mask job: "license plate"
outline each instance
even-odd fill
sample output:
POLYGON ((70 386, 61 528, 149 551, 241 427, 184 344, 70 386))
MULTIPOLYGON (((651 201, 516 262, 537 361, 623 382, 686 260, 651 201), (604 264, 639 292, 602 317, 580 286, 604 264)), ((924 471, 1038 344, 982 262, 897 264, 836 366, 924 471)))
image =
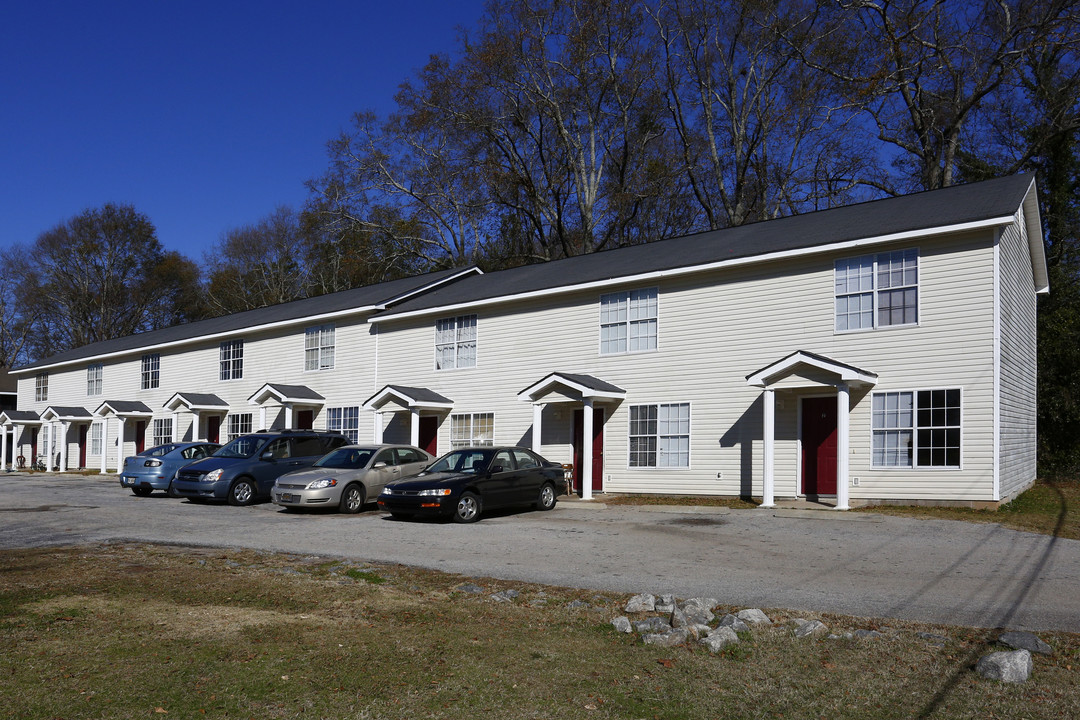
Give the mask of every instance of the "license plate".
POLYGON ((135 484, 135 477, 125 476, 121 479, 124 485, 131 485, 135 484))
POLYGON ((299 497, 289 493, 281 493, 279 496, 279 500, 286 503, 297 502, 299 501, 299 497))

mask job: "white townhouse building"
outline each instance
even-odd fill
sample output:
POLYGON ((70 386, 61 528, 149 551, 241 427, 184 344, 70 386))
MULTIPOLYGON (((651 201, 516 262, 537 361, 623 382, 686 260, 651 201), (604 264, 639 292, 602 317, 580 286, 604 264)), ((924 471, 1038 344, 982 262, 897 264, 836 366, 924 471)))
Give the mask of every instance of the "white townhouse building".
POLYGON ((65 467, 111 468, 141 446, 176 439, 222 439, 265 426, 337 428, 361 440, 409 441, 437 454, 467 444, 519 444, 574 466, 575 486, 584 498, 599 492, 755 496, 768 506, 780 497, 834 497, 837 507, 884 502, 990 505, 1007 501, 1031 485, 1036 477, 1036 296, 1049 290, 1034 179, 1017 176, 838 208, 486 274, 473 267, 421 276, 87 346, 18 369, 18 410, 0 413, 3 437, 25 457, 44 452, 65 467))

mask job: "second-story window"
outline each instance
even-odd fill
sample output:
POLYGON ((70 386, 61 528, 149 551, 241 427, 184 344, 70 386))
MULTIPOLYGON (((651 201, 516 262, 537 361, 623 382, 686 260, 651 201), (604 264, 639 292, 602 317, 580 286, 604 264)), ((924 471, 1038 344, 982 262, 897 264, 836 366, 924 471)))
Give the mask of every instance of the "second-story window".
POLYGON ((142 356, 141 361, 141 379, 140 386, 143 390, 159 388, 160 354, 147 354, 142 356))
POLYGON ((321 370, 334 368, 335 360, 335 325, 324 325, 318 327, 306 328, 305 333, 305 371, 321 370))
POLYGON ((220 380, 234 380, 243 378, 243 358, 244 344, 243 340, 221 342, 219 354, 220 380))
POLYGON ((657 287, 626 292, 619 292, 600 295, 600 340, 601 354, 631 353, 657 350, 658 329, 658 294, 657 287))
POLYGON ((440 319, 436 323, 435 356, 435 365, 437 370, 472 367, 476 367, 477 351, 477 315, 467 315, 451 318, 440 319))
POLYGON ((897 251, 837 260, 834 267, 835 329, 839 332, 866 330, 890 326, 913 325, 918 324, 918 250, 913 248, 897 251))
POLYGON ((49 378, 48 373, 40 373, 35 376, 35 402, 48 402, 48 384, 49 378))
POLYGON ((97 396, 102 394, 102 382, 103 368, 102 364, 94 364, 87 367, 87 396, 97 396))

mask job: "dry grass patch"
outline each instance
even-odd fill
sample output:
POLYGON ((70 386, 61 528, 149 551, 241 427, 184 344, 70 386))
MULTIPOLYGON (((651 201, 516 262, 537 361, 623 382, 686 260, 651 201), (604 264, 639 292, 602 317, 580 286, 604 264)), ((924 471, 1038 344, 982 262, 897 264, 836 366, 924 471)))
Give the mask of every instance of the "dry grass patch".
POLYGON ((978 656, 992 648, 994 634, 978 630, 835 616, 818 616, 835 631, 876 628, 884 637, 872 640, 794 639, 784 610, 769 611, 779 625, 744 636, 741 643, 714 657, 698 644, 672 648, 649 647, 609 626, 627 598, 574 590, 451 575, 397 566, 367 565, 312 557, 138 546, 4 552, 0 592, 0 718, 254 717, 259 718, 549 718, 884 717, 1080 717, 1080 695, 1075 682, 1080 663, 1080 636, 1044 633, 1057 652, 1052 658, 1036 657, 1034 679, 1019 687, 981 680, 971 669, 978 656), (491 595, 511 587, 521 594, 512 602, 496 602, 491 595), (916 633, 933 632, 949 638, 941 647, 916 633), (484 587, 480 594, 466 591, 466 583, 484 587))

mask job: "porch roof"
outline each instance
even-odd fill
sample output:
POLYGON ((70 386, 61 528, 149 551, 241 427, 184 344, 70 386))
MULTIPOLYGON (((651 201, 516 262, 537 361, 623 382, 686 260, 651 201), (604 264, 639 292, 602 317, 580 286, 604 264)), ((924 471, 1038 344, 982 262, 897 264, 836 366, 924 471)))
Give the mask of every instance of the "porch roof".
POLYGON ((229 405, 219 397, 213 394, 177 392, 164 404, 164 408, 175 411, 181 409, 200 411, 210 410, 228 411, 229 405))
POLYGON ((274 399, 283 404, 287 403, 297 405, 322 406, 325 402, 325 398, 316 392, 305 386, 299 385, 290 385, 270 383, 266 383, 247 400, 251 405, 261 405, 269 400, 274 399))
POLYGON ((803 350, 798 350, 775 362, 747 376, 746 380, 748 385, 764 388, 790 375, 800 366, 807 366, 816 368, 837 376, 840 381, 850 384, 876 385, 878 374, 861 369, 853 365, 837 361, 822 355, 803 350))
POLYGON ((455 406, 452 400, 430 389, 388 384, 363 403, 364 409, 378 410, 390 402, 397 402, 411 409, 451 409, 455 406))
POLYGON ((101 416, 106 416, 111 414, 121 418, 138 417, 151 417, 153 413, 152 409, 144 403, 140 401, 105 401, 94 411, 94 415, 101 416))
POLYGON ((536 402, 549 393, 553 388, 561 386, 580 394, 583 399, 620 400, 625 399, 626 391, 618 386, 589 375, 559 372, 553 372, 518 393, 518 399, 528 402, 536 402))
POLYGON ((38 425, 42 422, 37 412, 29 411, 7 410, 0 413, 0 425, 8 426, 9 425, 38 425))
POLYGON ((82 407, 72 406, 49 406, 41 413, 41 419, 46 422, 59 421, 89 421, 93 419, 93 414, 89 411, 82 407))

